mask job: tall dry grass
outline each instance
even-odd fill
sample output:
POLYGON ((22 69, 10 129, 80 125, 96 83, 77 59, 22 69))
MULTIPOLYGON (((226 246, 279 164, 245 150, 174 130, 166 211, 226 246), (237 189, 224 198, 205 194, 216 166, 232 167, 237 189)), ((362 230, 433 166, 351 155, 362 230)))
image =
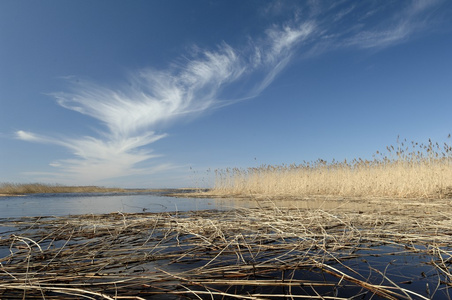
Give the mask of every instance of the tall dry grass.
POLYGON ((452 147, 445 143, 441 144, 430 141, 426 144, 397 139, 397 146, 387 146, 385 152, 376 151, 372 160, 364 160, 360 158, 349 161, 345 160, 341 162, 336 161, 328 162, 321 159, 313 162, 305 162, 301 164, 281 165, 277 166, 265 165, 259 167, 243 169, 233 168, 216 171, 215 187, 209 193, 217 195, 254 195, 277 196, 298 196, 317 195, 389 197, 438 198, 452 197, 452 147))
POLYGON ((6 183, 0 183, 0 194, 7 195, 33 194, 36 193, 81 193, 104 192, 122 192, 126 191, 125 189, 115 188, 109 188, 93 186, 67 186, 55 184, 50 184, 32 183, 28 184, 6 183))

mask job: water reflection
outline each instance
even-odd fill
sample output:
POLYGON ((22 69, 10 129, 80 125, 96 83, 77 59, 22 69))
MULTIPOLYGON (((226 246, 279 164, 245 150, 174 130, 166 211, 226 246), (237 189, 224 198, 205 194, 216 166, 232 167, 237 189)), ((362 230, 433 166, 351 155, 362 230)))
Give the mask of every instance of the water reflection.
POLYGON ((262 208, 312 210, 323 210, 333 212, 352 212, 361 213, 366 212, 370 213, 390 211, 394 213, 410 214, 428 214, 436 212, 439 207, 449 207, 452 203, 451 199, 446 199, 431 201, 424 201, 405 199, 364 199, 360 198, 352 199, 325 197, 316 197, 292 199, 288 198, 281 199, 259 198, 218 198, 168 197, 165 192, 142 192, 140 193, 98 193, 82 194, 78 193, 56 194, 38 194, 14 197, 0 197, 0 218, 32 216, 54 216, 88 214, 100 214, 116 212, 130 213, 151 212, 164 212, 219 209, 224 210, 238 208, 262 208))
POLYGON ((86 214, 99 214, 115 212, 131 213, 150 212, 184 211, 195 210, 222 209, 221 204, 211 199, 178 198, 165 196, 161 193, 153 192, 148 192, 144 193, 120 193, 116 194, 108 193, 80 194, 40 194, 12 197, 0 197, 0 218, 4 218, 30 216, 56 216, 86 214))

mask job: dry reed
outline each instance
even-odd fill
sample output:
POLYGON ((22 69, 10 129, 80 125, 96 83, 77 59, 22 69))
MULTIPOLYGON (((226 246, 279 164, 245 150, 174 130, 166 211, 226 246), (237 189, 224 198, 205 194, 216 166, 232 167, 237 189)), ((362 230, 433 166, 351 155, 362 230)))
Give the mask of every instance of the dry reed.
POLYGON ((115 214, 56 217, 32 217, 1 219, 0 226, 12 229, 0 235, 0 298, 15 299, 58 299, 62 297, 78 299, 148 299, 170 295, 175 297, 195 299, 304 299, 347 299, 351 297, 372 298, 376 295, 386 299, 428 299, 436 297, 450 299, 449 290, 452 286, 452 218, 443 212, 451 205, 449 199, 424 204, 401 200, 392 206, 384 205, 379 209, 372 208, 361 211, 313 209, 304 210, 280 207, 269 201, 254 209, 239 208, 231 211, 210 211, 156 214, 115 214), (394 276, 408 257, 416 257, 423 273, 394 276), (410 286, 409 281, 417 283, 410 286))
POLYGON ((235 195, 248 196, 252 195, 281 196, 331 195, 351 197, 358 197, 369 196, 374 197, 443 198, 452 197, 452 147, 445 143, 441 145, 430 141, 426 144, 398 140, 396 146, 389 146, 386 153, 377 151, 372 160, 355 159, 351 161, 344 160, 343 162, 333 161, 329 163, 321 159, 314 162, 305 162, 299 165, 295 164, 278 166, 264 165, 260 167, 244 169, 235 168, 216 171, 216 179, 214 188, 207 195, 228 196, 235 195))

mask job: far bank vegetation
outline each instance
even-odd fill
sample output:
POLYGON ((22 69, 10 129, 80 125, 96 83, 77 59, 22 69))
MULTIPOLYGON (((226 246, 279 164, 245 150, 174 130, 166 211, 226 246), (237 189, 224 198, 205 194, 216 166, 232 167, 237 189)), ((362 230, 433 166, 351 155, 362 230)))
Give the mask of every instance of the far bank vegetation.
POLYGON ((321 159, 311 162, 305 162, 301 164, 281 165, 264 165, 247 169, 231 168, 216 171, 215 187, 208 194, 219 196, 247 195, 300 197, 314 195, 324 195, 351 197, 387 197, 410 198, 452 198, 452 147, 446 143, 440 144, 429 139, 428 143, 409 142, 397 140, 397 146, 388 146, 384 152, 377 151, 371 160, 358 159, 328 162, 321 159))
POLYGON ((8 183, 0 183, 0 194, 7 195, 20 195, 25 194, 48 193, 86 193, 119 192, 125 192, 125 189, 117 188, 109 188, 94 186, 66 186, 57 184, 53 184, 32 183, 28 184, 8 183))

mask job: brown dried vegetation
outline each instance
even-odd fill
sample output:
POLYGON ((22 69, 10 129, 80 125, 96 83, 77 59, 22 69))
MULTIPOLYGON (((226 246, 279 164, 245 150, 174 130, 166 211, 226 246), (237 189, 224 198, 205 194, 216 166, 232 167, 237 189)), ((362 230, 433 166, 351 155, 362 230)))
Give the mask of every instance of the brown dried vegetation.
MULTIPOLYGON (((11 232, 2 235, 0 241, 0 299, 151 299, 164 296, 197 299, 348 299, 353 296, 362 299, 428 299, 433 298, 450 299, 449 290, 452 286, 452 218, 447 212, 451 204, 450 200, 440 200, 421 203, 409 200, 370 200, 357 202, 361 210, 352 210, 344 206, 337 206, 334 210, 285 208, 269 200, 261 199, 255 203, 261 208, 239 208, 229 211, 213 211, 155 214, 120 214, 2 219, 0 226, 11 227, 11 232), (422 268, 417 272, 395 276, 410 258, 415 257, 422 268)), ((342 203, 357 200, 341 200, 342 203)))
POLYGON ((115 192, 124 192, 128 190, 118 188, 109 188, 94 186, 67 186, 56 184, 50 184, 32 183, 28 184, 6 183, 0 183, 0 195, 21 195, 26 194, 49 193, 92 193, 115 192))

